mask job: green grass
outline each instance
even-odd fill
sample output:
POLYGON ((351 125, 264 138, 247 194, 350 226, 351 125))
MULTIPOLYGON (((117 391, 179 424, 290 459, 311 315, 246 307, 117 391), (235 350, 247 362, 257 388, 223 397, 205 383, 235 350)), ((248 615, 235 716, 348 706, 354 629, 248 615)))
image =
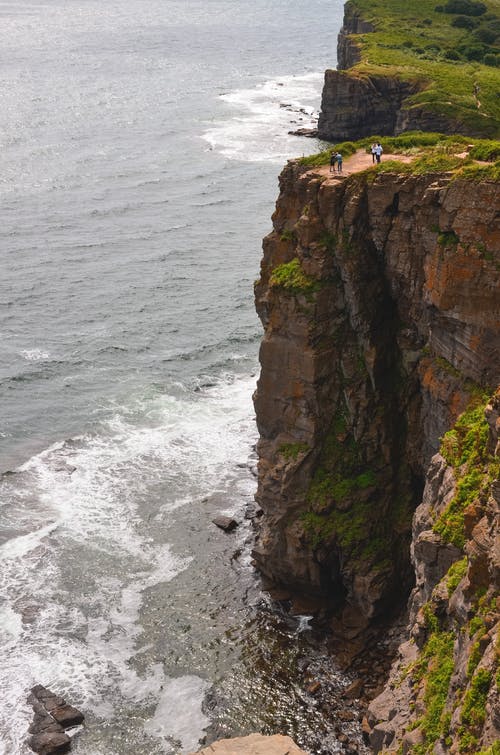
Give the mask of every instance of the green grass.
POLYGON ((500 741, 496 741, 498 742, 495 742, 489 747, 478 752, 477 755, 500 755, 500 741))
POLYGON ((333 148, 328 148, 319 153, 303 157, 299 159, 299 164, 310 167, 318 167, 329 164, 332 152, 340 152, 345 160, 348 157, 354 154, 359 147, 359 142, 343 142, 338 144, 333 148))
POLYGON ((451 596, 458 586, 458 585, 467 572, 468 564, 467 558, 466 557, 454 563, 447 572, 447 587, 448 595, 451 596))
POLYGON ((492 675, 490 671, 484 668, 478 670, 472 680, 468 690, 465 695, 461 713, 461 726, 458 731, 459 737, 459 748, 461 753, 477 752, 477 739, 476 734, 479 734, 486 717, 486 701, 492 679, 492 675))
POLYGON ((456 173, 454 177, 456 179, 462 179, 476 181, 489 181, 496 182, 500 181, 500 160, 490 165, 469 164, 456 173))
POLYGON ((490 140, 475 140, 474 145, 470 152, 470 157, 476 160, 495 162, 500 160, 500 141, 490 140))
POLYGON ((408 98, 405 104, 410 107, 420 107, 452 117, 462 124, 462 133, 475 133, 487 138, 498 138, 500 134, 500 100, 497 95, 500 75, 496 56, 500 53, 498 23, 500 15, 500 0, 486 0, 487 15, 477 18, 472 29, 456 26, 457 15, 437 12, 435 0, 421 0, 417 3, 409 3, 405 0, 350 0, 347 6, 358 11, 363 18, 374 25, 376 32, 357 35, 356 40, 361 50, 361 61, 349 71, 350 75, 362 77, 370 75, 391 76, 416 84, 419 90, 408 98), (478 109, 476 97, 482 105, 478 109))
POLYGON ((299 259, 297 257, 289 262, 277 266, 272 272, 269 281, 270 288, 281 288, 293 294, 309 294, 318 290, 320 286, 320 282, 310 276, 306 275, 302 269, 299 259))
POLYGON ((425 734, 425 742, 414 751, 423 755, 432 752, 434 743, 442 736, 446 736, 449 723, 449 716, 446 712, 445 708, 450 682, 454 669, 454 641, 455 637, 453 632, 442 632, 436 629, 431 634, 425 645, 419 658, 413 667, 412 674, 415 679, 421 682, 425 680, 424 702, 425 708, 425 714, 415 722, 415 728, 419 728, 425 734))
MULTIPOLYGON (((430 173, 453 173, 453 179, 499 181, 500 177, 500 142, 495 140, 475 139, 457 135, 451 136, 443 134, 414 131, 395 137, 383 137, 373 136, 352 142, 347 142, 337 145, 332 149, 339 149, 347 158, 359 150, 365 150, 368 154, 371 143, 375 140, 382 141, 384 148, 384 157, 380 165, 368 167, 364 175, 375 177, 378 173, 395 173, 413 175, 424 175, 430 173), (410 163, 391 158, 392 155, 405 155, 413 158, 410 163), (470 147, 469 155, 465 157, 457 157, 460 153, 464 152, 470 147)), ((328 148, 319 153, 298 159, 298 164, 308 168, 320 167, 329 164, 332 148, 328 148)), ((286 231, 281 236, 282 240, 294 240, 293 231, 286 231)), ((336 240, 328 239, 330 246, 336 240)))

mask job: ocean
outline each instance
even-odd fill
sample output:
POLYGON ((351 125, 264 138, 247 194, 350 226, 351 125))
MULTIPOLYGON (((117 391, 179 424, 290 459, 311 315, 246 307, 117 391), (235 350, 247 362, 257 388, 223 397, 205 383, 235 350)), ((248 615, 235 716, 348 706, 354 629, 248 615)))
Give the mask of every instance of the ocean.
MULTIPOLYGON (((253 307, 253 281, 258 278, 262 237, 269 231, 280 169, 287 159, 319 150, 318 141, 290 136, 288 130, 313 125, 318 113, 324 69, 336 65, 336 38, 344 15, 342 0, 254 0, 32 0, 0 3, 0 181, 2 220, 0 227, 0 581, 0 754, 19 755, 29 752, 25 740, 32 713, 25 698, 32 684, 43 683, 86 712, 86 726, 74 739, 73 752, 83 755, 172 755, 197 749, 200 738, 261 732, 290 734, 313 752, 343 752, 333 733, 333 724, 302 687, 301 658, 322 665, 323 649, 304 617, 291 618, 263 592, 251 564, 252 524, 248 518, 255 490, 255 427, 252 404, 262 331, 253 307), (220 511, 241 522, 234 535, 223 534, 210 521, 220 511)), ((328 678, 340 688, 346 679, 332 667, 328 678)))

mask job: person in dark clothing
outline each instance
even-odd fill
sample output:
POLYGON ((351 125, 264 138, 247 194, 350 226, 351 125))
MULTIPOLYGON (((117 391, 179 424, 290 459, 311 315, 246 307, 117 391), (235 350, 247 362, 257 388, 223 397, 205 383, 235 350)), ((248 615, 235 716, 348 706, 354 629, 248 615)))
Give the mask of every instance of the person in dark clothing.
POLYGON ((330 157, 330 172, 335 172, 335 167, 337 163, 337 155, 336 151, 332 151, 330 157))

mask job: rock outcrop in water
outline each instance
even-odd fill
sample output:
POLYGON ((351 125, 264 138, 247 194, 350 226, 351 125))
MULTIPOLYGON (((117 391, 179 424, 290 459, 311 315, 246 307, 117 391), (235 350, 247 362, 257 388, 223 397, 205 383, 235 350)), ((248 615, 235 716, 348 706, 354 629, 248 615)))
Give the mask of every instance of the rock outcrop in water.
POLYGON ((265 240, 261 276, 256 286, 256 306, 266 331, 260 353, 262 370, 254 400, 260 434, 258 500, 264 512, 255 557, 260 570, 275 582, 321 596, 333 611, 332 629, 341 637, 354 640, 407 595, 416 576, 408 637, 385 693, 372 704, 367 722, 374 751, 430 753, 475 752, 493 743, 499 735, 498 610, 499 530, 498 393, 488 409, 490 436, 483 415, 487 391, 500 382, 499 224, 500 188, 497 182, 465 180, 447 173, 361 173, 340 181, 293 160, 283 169, 272 232, 265 240), (447 673, 436 682, 440 695, 433 690, 433 669, 445 665, 447 673), (438 455, 443 435, 448 449, 438 455))
POLYGON ((78 710, 69 704, 62 698, 41 685, 36 685, 31 690, 28 700, 34 711, 34 718, 29 730, 31 735, 28 741, 30 748, 41 755, 55 755, 68 752, 71 746, 71 739, 64 731, 82 724, 85 716, 78 710))

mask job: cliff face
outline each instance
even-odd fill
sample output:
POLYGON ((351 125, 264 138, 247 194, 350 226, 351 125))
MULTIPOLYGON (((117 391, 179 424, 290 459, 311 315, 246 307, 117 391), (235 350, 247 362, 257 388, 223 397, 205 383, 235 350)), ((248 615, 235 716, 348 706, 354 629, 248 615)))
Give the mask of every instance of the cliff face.
POLYGON ((438 449, 439 439, 467 406, 478 385, 496 385, 500 380, 500 339, 498 283, 498 258, 500 193, 498 185, 487 182, 472 184, 442 175, 358 174, 340 182, 291 162, 282 173, 273 231, 265 240, 261 276, 256 288, 256 305, 266 331, 261 349, 261 371, 255 402, 260 437, 258 499, 265 513, 255 556, 261 570, 275 581, 325 596, 336 606, 335 628, 353 638, 374 618, 409 590, 414 576, 409 561, 412 513, 421 499, 427 465, 438 449))
POLYGON ((500 444, 500 394, 499 390, 485 409, 488 431, 482 408, 469 410, 443 440, 443 453, 434 457, 428 470, 423 500, 416 513, 413 525, 412 556, 417 579, 410 604, 410 631, 408 641, 401 646, 386 689, 370 706, 368 716, 372 729, 370 737, 374 752, 432 753, 477 753, 481 750, 491 755, 499 751, 487 748, 500 742, 500 620, 499 584, 500 580, 500 444), (467 490, 468 504, 463 513, 463 523, 457 520, 457 502, 467 490))
MULTIPOLYGON (((411 96, 425 91, 431 82, 425 73, 409 65, 398 68, 391 64, 390 54, 387 65, 371 66, 367 60, 364 65, 358 66, 362 59, 362 36, 376 31, 373 24, 365 20, 352 2, 345 5, 344 24, 339 34, 337 52, 338 70, 326 70, 318 128, 318 137, 330 141, 355 140, 376 134, 381 136, 398 135, 406 131, 417 130, 445 133, 459 133, 474 137, 496 134, 496 127, 489 114, 481 111, 478 119, 472 111, 477 107, 474 102, 450 105, 444 92, 439 98, 425 96, 418 102, 411 96)), ((416 27, 422 26, 421 20, 415 19, 416 27)), ((478 101, 477 108, 482 107, 478 101)))
POLYGON ((373 25, 363 20, 359 12, 351 6, 346 5, 343 26, 338 36, 337 58, 339 70, 326 70, 318 128, 319 137, 331 141, 362 138, 376 133, 382 135, 397 134, 413 128, 420 128, 424 130, 446 131, 446 128, 434 128, 436 123, 421 125, 420 118, 411 118, 409 112, 402 113, 402 104, 405 98, 417 91, 421 85, 416 82, 406 82, 394 77, 362 75, 347 71, 361 61, 361 52, 354 36, 374 31, 373 25))
POLYGON ((353 66, 361 60, 359 47, 353 39, 352 35, 367 33, 374 31, 373 25, 363 19, 358 11, 351 6, 347 5, 344 12, 344 22, 338 36, 337 54, 338 66, 339 69, 347 69, 353 66))
MULTIPOLYGON (((407 130, 423 130, 445 132, 449 131, 454 132, 460 129, 450 129, 449 119, 438 119, 437 115, 404 108, 404 100, 422 87, 418 82, 407 82, 387 76, 376 76, 341 70, 326 70, 318 126, 318 138, 332 141, 357 139, 376 134, 383 136, 397 134, 407 130)), ((356 46, 343 43, 346 49, 345 56, 348 62, 354 64, 357 51, 356 46)))

